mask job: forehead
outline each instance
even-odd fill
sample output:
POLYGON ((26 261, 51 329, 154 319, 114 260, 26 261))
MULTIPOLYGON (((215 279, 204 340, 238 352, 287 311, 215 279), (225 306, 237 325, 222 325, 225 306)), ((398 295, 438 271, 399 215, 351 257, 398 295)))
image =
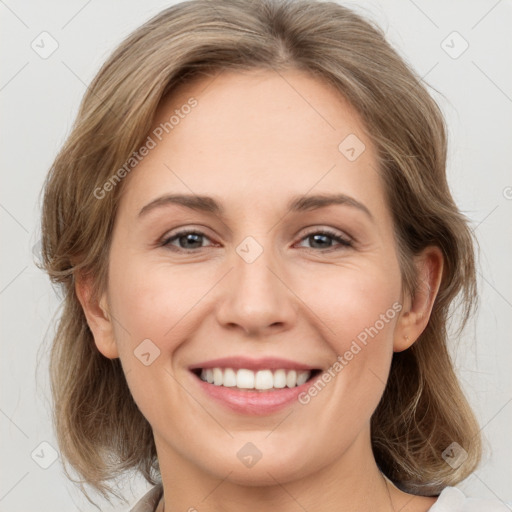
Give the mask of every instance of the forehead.
POLYGON ((377 168, 374 149, 358 113, 333 86, 299 70, 275 71, 269 69, 238 72, 225 71, 182 84, 162 102, 156 113, 150 136, 155 140, 155 146, 129 176, 124 201, 139 209, 158 194, 171 192, 219 196, 240 207, 248 201, 255 206, 260 203, 265 207, 287 201, 289 197, 312 192, 342 192, 384 207, 382 185, 377 168))
POLYGON ((222 148, 234 149, 243 140, 243 151, 247 159, 256 154, 258 161, 262 159, 261 146, 274 147, 276 151, 293 149, 296 154, 306 142, 306 148, 319 149, 323 147, 338 157, 339 138, 344 134, 357 133, 363 138, 365 129, 357 112, 332 85, 303 71, 292 69, 284 71, 258 70, 242 71, 244 72, 222 71, 213 76, 200 78, 180 86, 162 102, 157 111, 155 119, 156 126, 169 120, 169 114, 179 110, 193 97, 199 104, 172 131, 176 146, 186 137, 188 143, 194 143, 190 136, 193 132, 196 143, 202 147, 211 140, 211 146, 221 144, 222 148))

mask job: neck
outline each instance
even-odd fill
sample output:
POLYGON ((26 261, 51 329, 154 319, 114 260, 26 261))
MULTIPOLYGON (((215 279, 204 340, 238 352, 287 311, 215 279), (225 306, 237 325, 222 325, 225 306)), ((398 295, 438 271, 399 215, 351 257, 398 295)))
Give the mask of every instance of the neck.
MULTIPOLYGON (((241 509, 247 512, 260 512, 262 508, 278 510, 282 512, 295 512, 300 509, 345 512, 372 512, 376 510, 380 512, 391 512, 395 510, 393 502, 396 489, 388 484, 376 465, 371 449, 369 431, 364 431, 345 452, 342 457, 330 464, 297 477, 290 471, 283 471, 276 475, 260 466, 260 473, 254 473, 254 477, 249 483, 236 476, 237 465, 218 478, 185 458, 155 437, 164 490, 165 512, 184 510, 207 512, 235 512, 241 509)), ((162 502, 158 510, 164 510, 162 502)), ((304 469, 304 461, 300 461, 304 469)))

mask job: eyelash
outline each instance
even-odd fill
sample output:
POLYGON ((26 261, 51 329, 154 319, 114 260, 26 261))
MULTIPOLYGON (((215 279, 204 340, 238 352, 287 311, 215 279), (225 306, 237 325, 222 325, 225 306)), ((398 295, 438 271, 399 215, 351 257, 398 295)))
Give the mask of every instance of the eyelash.
MULTIPOLYGON (((337 233, 328 229, 322 229, 322 230, 307 232, 301 239, 301 241, 306 239, 314 235, 324 235, 329 237, 340 244, 340 247, 329 247, 325 249, 305 248, 313 251, 324 252, 329 252, 349 248, 353 246, 353 241, 347 238, 342 237, 337 233)), ((192 249, 185 249, 175 246, 171 246, 171 242, 180 238, 181 237, 191 234, 198 235, 206 238, 210 238, 200 231, 194 230, 183 230, 168 237, 164 238, 160 244, 163 247, 167 247, 176 252, 187 253, 196 252, 204 247, 192 249)))

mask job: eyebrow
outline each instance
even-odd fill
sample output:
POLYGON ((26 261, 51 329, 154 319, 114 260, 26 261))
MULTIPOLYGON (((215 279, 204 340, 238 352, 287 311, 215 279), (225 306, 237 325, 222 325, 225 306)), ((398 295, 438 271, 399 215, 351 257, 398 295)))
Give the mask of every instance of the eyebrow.
MULTIPOLYGON (((222 217, 225 212, 223 206, 211 197, 207 196, 180 194, 168 194, 163 196, 159 197, 145 205, 140 211, 138 215, 140 217, 157 208, 173 204, 180 205, 193 210, 208 213, 222 217)), ((289 212, 298 212, 309 211, 326 207, 333 205, 346 205, 360 210, 373 220, 373 216, 370 211, 364 204, 349 196, 344 194, 317 194, 319 195, 302 196, 298 196, 291 199, 287 206, 289 212)))

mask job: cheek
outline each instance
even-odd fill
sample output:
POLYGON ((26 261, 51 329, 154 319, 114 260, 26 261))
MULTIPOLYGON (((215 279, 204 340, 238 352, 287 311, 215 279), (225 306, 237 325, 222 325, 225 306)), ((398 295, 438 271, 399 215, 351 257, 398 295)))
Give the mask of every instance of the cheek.
POLYGON ((163 411, 176 411, 182 408, 185 394, 176 383, 172 362, 180 346, 184 345, 191 334, 188 314, 205 291, 195 280, 187 279, 183 269, 166 267, 161 265, 153 266, 135 258, 129 262, 127 260, 112 271, 109 282, 110 289, 116 292, 110 296, 110 302, 116 319, 115 326, 116 341, 125 376, 133 398, 142 413, 154 427, 156 419, 164 417, 166 427, 175 434, 179 429, 163 411))
MULTIPOLYGON (((332 361, 328 371, 323 374, 326 386, 334 385, 341 402, 328 404, 328 393, 322 393, 321 402, 325 400, 326 414, 342 417, 347 413, 340 404, 350 406, 352 420, 357 416, 362 420, 367 419, 379 401, 385 386, 393 352, 394 329, 402 307, 400 300, 400 277, 398 265, 385 269, 376 267, 366 268, 364 272, 360 269, 334 269, 331 274, 315 280, 313 292, 308 295, 308 305, 314 312, 319 312, 317 324, 321 330, 323 340, 330 345, 332 361)), ((314 396, 319 395, 323 384, 319 383, 318 390, 311 390, 314 396)), ((304 404, 313 397, 304 397, 304 404)))
POLYGON ((110 295, 111 306, 121 325, 116 325, 116 337, 121 352, 127 347, 133 348, 145 339, 151 339, 160 347, 165 340, 165 350, 172 351, 173 340, 179 340, 181 322, 199 301, 201 297, 214 282, 211 276, 203 276, 200 271, 185 270, 180 266, 174 267, 160 263, 155 264, 133 257, 130 261, 125 261, 118 265, 113 264, 109 282, 110 289, 116 291, 110 295))
POLYGON ((357 340, 363 345, 370 339, 378 338, 383 340, 390 338, 400 309, 401 283, 398 265, 382 268, 369 265, 365 267, 343 268, 335 267, 324 273, 302 283, 303 296, 308 298, 306 303, 318 317, 324 327, 325 337, 336 351, 340 355, 349 349, 353 340, 357 340))

